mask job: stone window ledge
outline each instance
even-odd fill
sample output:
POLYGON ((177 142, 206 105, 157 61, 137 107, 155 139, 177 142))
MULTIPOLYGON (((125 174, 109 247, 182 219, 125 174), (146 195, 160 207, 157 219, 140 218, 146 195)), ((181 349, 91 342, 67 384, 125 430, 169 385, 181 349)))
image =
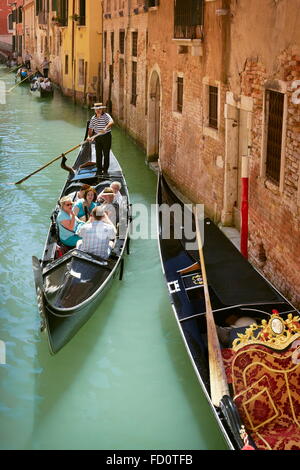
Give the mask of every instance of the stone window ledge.
POLYGON ((207 126, 203 126, 203 135, 206 136, 210 137, 216 140, 220 140, 219 131, 219 129, 216 129, 212 127, 207 126))
POLYGON ((172 42, 177 45, 178 51, 178 53, 181 48, 181 46, 190 47, 191 47, 191 55, 194 56, 203 56, 203 40, 201 39, 193 39, 179 38, 180 39, 174 38, 173 37, 172 42))

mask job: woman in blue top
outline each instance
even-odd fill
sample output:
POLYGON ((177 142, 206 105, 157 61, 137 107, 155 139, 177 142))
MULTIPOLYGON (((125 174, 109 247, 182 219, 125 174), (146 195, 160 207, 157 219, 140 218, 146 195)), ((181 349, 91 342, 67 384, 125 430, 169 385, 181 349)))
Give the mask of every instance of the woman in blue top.
POLYGON ((75 234, 76 230, 80 224, 84 224, 76 216, 73 210, 73 205, 71 197, 65 196, 60 199, 59 203, 61 208, 59 212, 56 220, 58 225, 59 235, 60 241, 65 245, 69 247, 75 247, 77 242, 82 238, 75 234))
POLYGON ((95 202, 97 197, 97 193, 95 189, 93 187, 89 187, 84 191, 84 195, 83 199, 78 200, 75 205, 74 208, 74 214, 81 220, 85 222, 89 221, 90 214, 93 208, 97 205, 95 202))

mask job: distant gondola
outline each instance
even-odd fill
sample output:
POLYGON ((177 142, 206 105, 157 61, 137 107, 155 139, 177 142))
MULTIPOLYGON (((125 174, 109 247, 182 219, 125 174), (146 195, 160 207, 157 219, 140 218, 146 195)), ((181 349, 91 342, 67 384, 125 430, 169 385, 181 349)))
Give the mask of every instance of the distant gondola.
POLYGON ((81 148, 78 157, 60 196, 68 195, 78 191, 83 183, 94 186, 98 194, 113 181, 118 181, 122 184, 121 193, 128 202, 123 204, 122 222, 120 214, 120 225, 115 246, 110 257, 105 260, 75 248, 71 249, 61 256, 57 249, 61 244, 58 237, 56 222, 58 207, 57 205, 51 216, 52 223, 48 233, 44 250, 41 260, 33 257, 33 265, 39 310, 42 318, 42 328, 46 329, 51 354, 57 353, 70 340, 93 313, 114 279, 118 279, 122 277, 125 250, 128 240, 128 225, 129 221, 128 212, 129 203, 127 185, 121 167, 112 152, 110 158, 110 165, 107 175, 97 176, 96 164, 92 163, 82 167, 83 164, 90 161, 91 144, 85 143, 81 148))
MULTIPOLYGON (((157 193, 159 244, 162 265, 175 318, 198 379, 212 409, 216 420, 230 449, 293 450, 300 449, 300 322, 299 313, 240 253, 219 228, 208 218, 204 218, 204 242, 203 249, 211 306, 221 347, 221 359, 228 390, 217 405, 212 401, 206 317, 206 307, 199 250, 188 245, 191 241, 185 232, 185 227, 182 216, 184 205, 171 188, 165 177, 160 174, 157 193), (173 208, 168 217, 163 216, 167 208, 173 208), (177 213, 174 207, 181 208, 177 213)), ((193 230, 195 226, 194 215, 190 212, 193 230)))
POLYGON ((54 94, 54 90, 52 86, 51 89, 47 90, 40 87, 38 88, 34 88, 32 85, 30 88, 30 92, 33 97, 40 98, 53 98, 54 94))

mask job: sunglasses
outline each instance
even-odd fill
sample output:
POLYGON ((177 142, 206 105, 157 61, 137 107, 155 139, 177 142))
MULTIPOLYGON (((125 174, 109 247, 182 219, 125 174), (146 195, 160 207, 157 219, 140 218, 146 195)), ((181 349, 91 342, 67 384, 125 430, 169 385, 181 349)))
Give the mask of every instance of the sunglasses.
POLYGON ((72 203, 66 203, 63 205, 68 206, 72 206, 72 203))

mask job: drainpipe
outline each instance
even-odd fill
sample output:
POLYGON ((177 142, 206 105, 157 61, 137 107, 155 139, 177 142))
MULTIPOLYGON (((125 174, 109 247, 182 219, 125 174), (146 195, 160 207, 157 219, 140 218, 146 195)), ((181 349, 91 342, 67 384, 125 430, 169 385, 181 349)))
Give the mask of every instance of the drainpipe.
POLYGON ((75 81, 75 75, 76 71, 75 69, 76 65, 74 56, 75 54, 75 38, 74 40, 75 32, 75 23, 74 19, 75 11, 75 0, 73 0, 72 5, 72 37, 71 35, 72 41, 72 85, 73 97, 74 103, 76 100, 75 81))
POLYGON ((249 185, 248 180, 249 182, 248 176, 249 170, 248 155, 242 155, 241 162, 241 191, 242 195, 241 196, 241 232, 240 247, 242 255, 248 260, 248 195, 249 185))

